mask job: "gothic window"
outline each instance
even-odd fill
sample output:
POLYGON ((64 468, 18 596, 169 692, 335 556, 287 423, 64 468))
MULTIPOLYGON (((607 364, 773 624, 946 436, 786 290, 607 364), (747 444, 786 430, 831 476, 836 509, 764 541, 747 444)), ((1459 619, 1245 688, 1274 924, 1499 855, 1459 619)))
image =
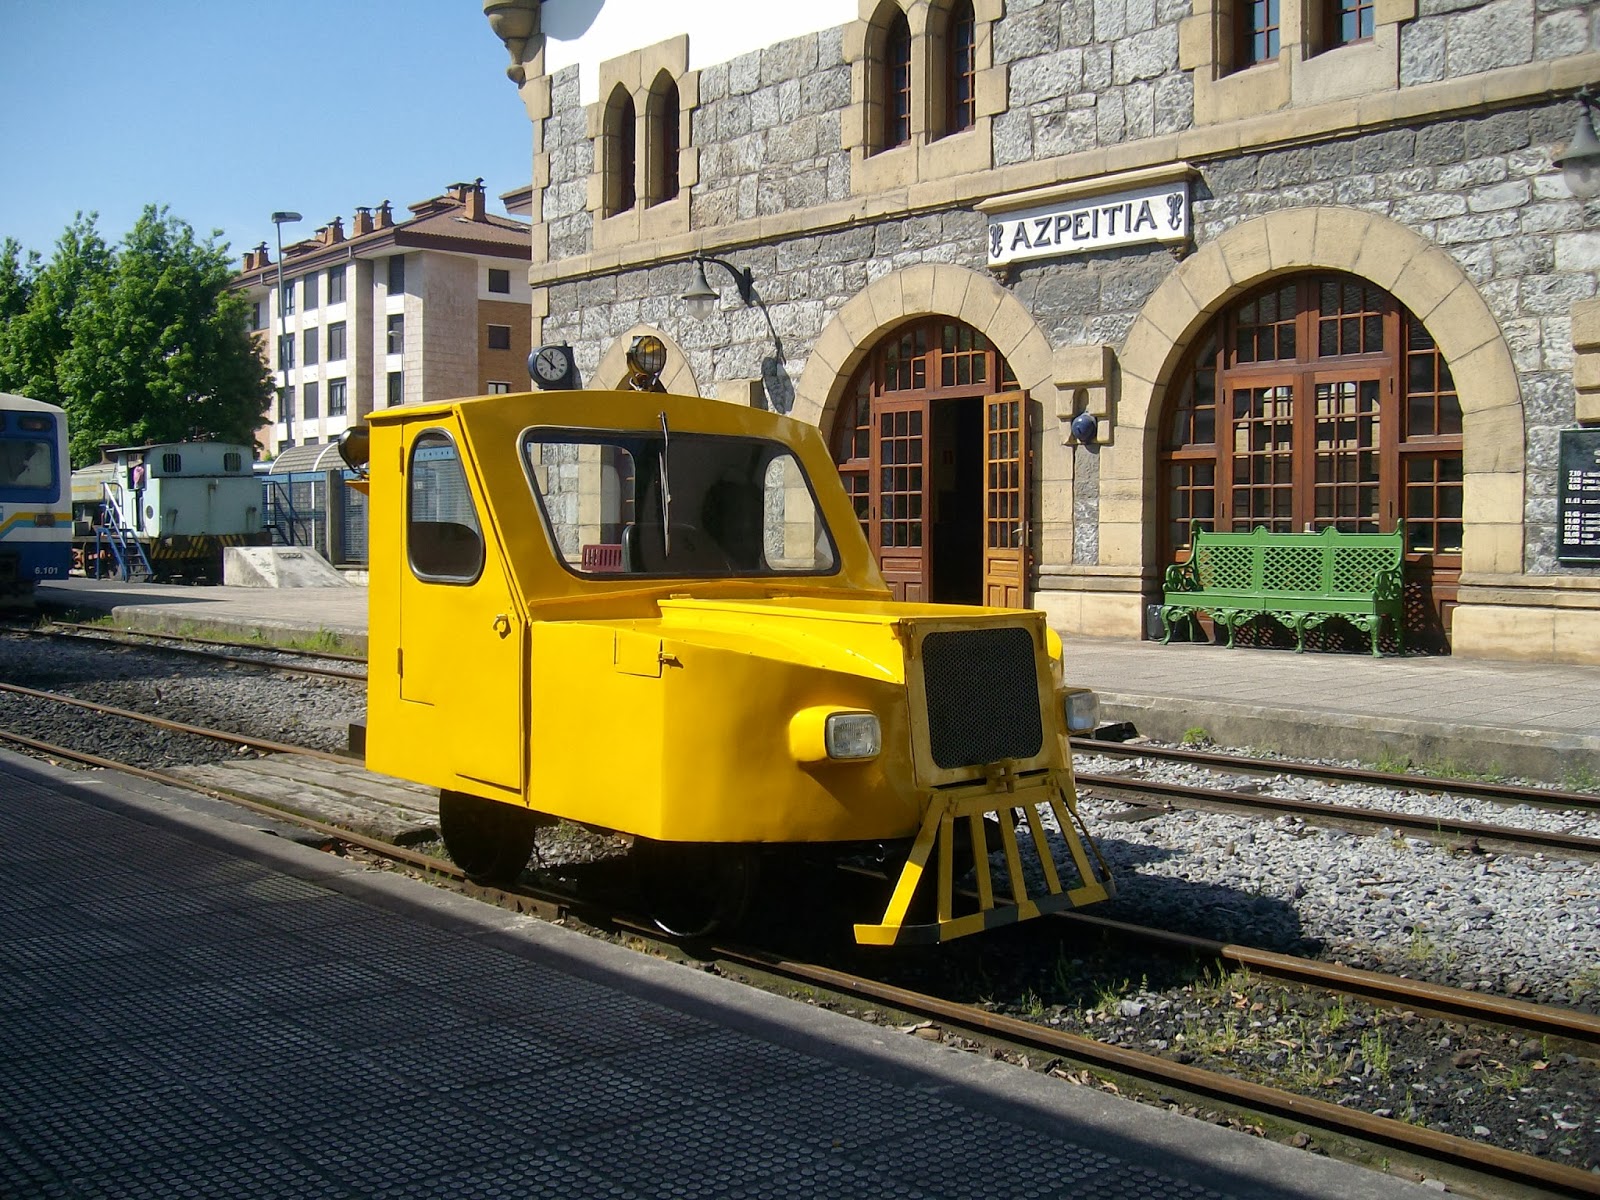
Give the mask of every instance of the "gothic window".
POLYGON ((976 119, 976 23, 971 0, 958 0, 949 11, 945 28, 943 65, 944 103, 945 110, 943 128, 945 134, 961 132, 973 127, 976 119))
POLYGON ((612 92, 606 108, 604 137, 606 217, 634 209, 637 199, 635 175, 637 165, 636 146, 636 113, 633 97, 619 84, 612 92))
POLYGON ((676 198, 679 192, 680 116, 679 92, 676 83, 668 73, 664 71, 658 74, 647 101, 647 187, 646 204, 653 205, 676 198))
POLYGON ((884 39, 884 64, 882 106, 884 124, 883 149, 889 149, 909 143, 911 136, 912 95, 912 71, 911 36, 908 22, 904 13, 896 10, 890 20, 884 39))

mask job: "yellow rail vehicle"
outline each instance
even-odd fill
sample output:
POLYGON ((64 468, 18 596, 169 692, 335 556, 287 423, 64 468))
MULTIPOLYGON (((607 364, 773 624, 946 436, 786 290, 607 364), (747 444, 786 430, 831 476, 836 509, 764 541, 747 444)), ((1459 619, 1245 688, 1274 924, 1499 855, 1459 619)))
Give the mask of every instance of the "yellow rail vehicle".
POLYGON ((1078 818, 1067 741, 1070 713, 1092 724, 1092 695, 1060 687, 1060 646, 1039 612, 893 602, 817 430, 781 416, 702 399, 647 392, 570 392, 482 397, 373 413, 368 439, 370 536, 368 766, 441 789, 441 829, 450 854, 479 881, 508 881, 527 864, 537 827, 555 817, 628 836, 654 887, 657 921, 672 932, 706 932, 738 910, 760 856, 785 848, 850 854, 887 847, 900 874, 882 919, 855 926, 862 943, 935 941, 1107 897, 1110 876, 1078 818), (977 899, 952 885, 975 862, 977 899))

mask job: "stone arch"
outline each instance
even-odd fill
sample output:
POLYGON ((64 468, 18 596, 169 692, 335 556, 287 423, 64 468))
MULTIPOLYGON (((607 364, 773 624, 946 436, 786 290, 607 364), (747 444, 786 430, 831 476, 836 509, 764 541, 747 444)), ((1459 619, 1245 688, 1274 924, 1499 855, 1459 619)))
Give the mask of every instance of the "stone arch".
POLYGON ((599 390, 625 390, 627 385, 627 353, 635 336, 650 335, 660 338, 666 345, 667 361, 659 380, 667 392, 679 395, 698 396, 702 394, 686 356, 671 336, 650 325, 640 323, 613 340, 603 354, 587 386, 599 390))
POLYGON ((1498 324, 1472 282, 1448 253, 1390 218, 1358 210, 1314 207, 1284 210, 1234 226, 1185 260, 1155 291, 1132 326, 1120 357, 1120 389, 1114 442, 1102 456, 1101 563, 1144 567, 1152 578, 1157 567, 1154 476, 1165 392, 1188 348, 1212 317, 1240 294, 1276 276, 1322 269, 1351 273, 1387 290, 1426 326, 1454 375, 1463 418, 1464 511, 1463 572, 1514 574, 1522 572, 1525 432, 1520 391, 1513 361, 1498 324))
POLYGON ((1022 388, 1050 412, 1054 412, 1053 358, 1049 340, 1023 304, 986 274, 953 265, 926 263, 885 274, 844 304, 822 330, 802 371, 791 415, 821 428, 832 419, 852 374, 884 334, 903 321, 920 316, 943 316, 958 319, 985 335, 1008 363, 1022 388))
POLYGON ((960 320, 985 336, 1004 359, 1038 411, 1033 480, 1040 501, 1035 516, 1040 561, 1070 561, 1072 539, 1071 502, 1056 503, 1070 495, 1073 472, 1072 454, 1059 437, 1049 435, 1058 406, 1053 353, 1049 340, 1024 304, 987 274, 948 264, 922 263, 881 276, 840 308, 818 336, 801 374, 790 415, 828 433, 852 376, 883 336, 908 319, 935 315, 960 320))

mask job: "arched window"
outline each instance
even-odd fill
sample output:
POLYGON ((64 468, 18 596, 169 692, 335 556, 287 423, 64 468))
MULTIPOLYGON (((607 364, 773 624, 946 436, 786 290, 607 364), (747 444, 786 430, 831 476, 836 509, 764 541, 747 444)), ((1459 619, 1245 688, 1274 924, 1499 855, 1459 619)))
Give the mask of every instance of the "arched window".
POLYGON ((605 125, 605 169, 604 182, 606 195, 605 216, 611 216, 634 209, 637 200, 635 176, 637 163, 636 148, 636 111, 632 96, 619 84, 612 92, 607 105, 605 125))
POLYGON ((909 24, 905 15, 897 6, 889 5, 886 20, 881 27, 880 51, 872 64, 878 77, 875 100, 879 116, 875 150, 886 150, 909 144, 911 137, 912 87, 912 44, 909 24))
POLYGON ((947 135, 973 128, 976 118, 976 24, 973 6, 970 0, 958 0, 948 11, 943 40, 943 86, 944 112, 942 132, 947 135))
POLYGON ((647 186, 646 205, 652 205, 675 199, 679 193, 680 121, 680 100, 676 82, 664 70, 657 77, 651 89, 647 103, 647 186))
MULTIPOLYGON (((1236 301, 1205 329, 1176 381, 1162 431, 1165 562, 1187 552, 1191 522, 1220 531, 1246 531, 1257 526, 1287 531, 1333 526, 1347 532, 1388 532, 1405 520, 1409 575, 1418 588, 1417 609, 1425 602, 1447 629, 1460 564, 1463 519, 1462 414, 1448 365, 1423 324, 1385 291, 1363 280, 1343 274, 1317 274, 1276 281, 1236 301)), ((1426 612, 1412 611, 1408 624, 1432 624, 1426 612)))

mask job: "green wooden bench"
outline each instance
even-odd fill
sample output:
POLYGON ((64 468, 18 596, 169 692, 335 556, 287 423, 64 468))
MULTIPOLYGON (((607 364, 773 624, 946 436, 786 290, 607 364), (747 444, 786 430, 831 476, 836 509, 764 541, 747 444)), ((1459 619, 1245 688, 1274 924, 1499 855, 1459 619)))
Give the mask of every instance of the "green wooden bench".
POLYGON ((1216 533, 1192 526, 1190 560, 1166 568, 1163 603, 1159 607, 1165 643, 1170 641, 1173 621, 1185 618, 1193 631, 1196 612, 1205 611, 1227 631, 1229 647, 1239 626, 1256 617, 1265 615, 1294 630, 1298 652, 1304 649, 1304 635, 1334 617, 1344 618, 1370 636, 1373 655, 1379 655, 1379 633, 1386 616, 1402 654, 1404 650, 1402 570, 1405 550, 1403 522, 1392 534, 1345 533, 1328 526, 1318 533, 1283 533, 1259 527, 1248 533, 1216 533))

